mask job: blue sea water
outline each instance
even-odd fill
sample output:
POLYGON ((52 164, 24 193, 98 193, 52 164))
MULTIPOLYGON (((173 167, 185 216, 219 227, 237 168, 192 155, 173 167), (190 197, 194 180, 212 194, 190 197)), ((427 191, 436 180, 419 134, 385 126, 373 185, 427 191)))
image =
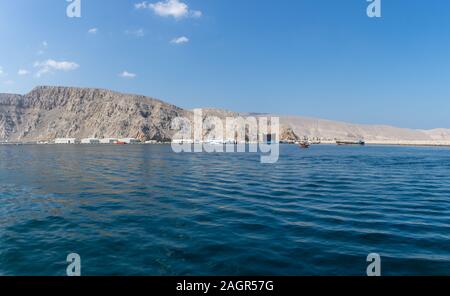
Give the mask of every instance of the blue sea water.
POLYGON ((0 275, 66 275, 66 256, 73 252, 81 254, 82 275, 365 275, 367 265, 366 256, 374 251, 382 256, 382 275, 450 275, 450 148, 384 147, 340 147, 324 145, 302 150, 295 146, 282 145, 280 159, 277 164, 261 164, 259 155, 250 153, 214 154, 174 154, 169 145, 87 146, 0 146, 0 275))

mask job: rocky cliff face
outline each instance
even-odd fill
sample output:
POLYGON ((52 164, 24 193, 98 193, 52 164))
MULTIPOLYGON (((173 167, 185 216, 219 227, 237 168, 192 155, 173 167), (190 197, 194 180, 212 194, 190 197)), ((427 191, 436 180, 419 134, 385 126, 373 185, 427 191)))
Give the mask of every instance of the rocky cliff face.
POLYGON ((18 95, 0 94, 0 139, 8 139, 14 132, 17 128, 21 121, 21 116, 23 112, 22 103, 22 97, 18 95))
MULTIPOLYGON (((171 127, 172 120, 177 117, 192 118, 192 112, 145 96, 125 94, 101 89, 41 86, 34 89, 26 95, 0 94, 0 141, 48 141, 57 138, 69 137, 74 138, 110 138, 131 137, 143 140, 151 140, 166 141, 171 140, 175 132, 171 127)), ((416 130, 404 129, 387 126, 379 126, 359 125, 325 120, 291 116, 280 116, 281 130, 281 140, 287 140, 294 141, 305 138, 326 140, 343 139, 363 139, 370 141, 450 141, 450 130, 444 129, 428 130, 416 130)), ((269 116, 271 115, 243 114, 216 109, 203 109, 203 116, 215 116, 220 118, 242 116, 269 116)))
POLYGON ((0 139, 7 139, 11 141, 25 141, 50 140, 61 137, 85 138, 90 137, 100 138, 107 137, 132 137, 144 140, 169 140, 172 136, 170 125, 173 118, 180 116, 189 116, 189 112, 177 107, 158 100, 142 96, 125 94, 98 89, 55 87, 37 87, 29 93, 23 96, 13 95, 0 95, 0 139))

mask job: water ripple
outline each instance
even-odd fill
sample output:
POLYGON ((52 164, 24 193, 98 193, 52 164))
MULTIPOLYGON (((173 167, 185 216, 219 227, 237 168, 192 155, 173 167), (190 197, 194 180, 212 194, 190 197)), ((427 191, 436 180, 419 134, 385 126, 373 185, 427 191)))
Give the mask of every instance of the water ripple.
POLYGON ((450 150, 434 148, 394 147, 349 147, 315 146, 308 150, 301 150, 294 146, 281 146, 280 162, 270 166, 260 164, 258 154, 173 154, 168 146, 0 146, 0 275, 64 275, 67 253, 76 252, 82 256, 83 273, 89 275, 259 275, 363 275, 366 268, 365 257, 372 252, 379 252, 383 259, 383 272, 387 275, 450 275, 450 150))

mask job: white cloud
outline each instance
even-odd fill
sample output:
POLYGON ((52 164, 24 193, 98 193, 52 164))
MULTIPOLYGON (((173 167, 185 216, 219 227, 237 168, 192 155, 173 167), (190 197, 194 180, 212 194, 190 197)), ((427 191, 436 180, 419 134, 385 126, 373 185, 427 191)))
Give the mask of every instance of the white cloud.
POLYGON ((171 43, 174 44, 178 44, 178 45, 187 43, 189 42, 189 38, 188 38, 184 36, 180 36, 182 37, 178 37, 171 40, 171 43))
POLYGON ((30 74, 30 72, 28 70, 24 69, 19 69, 17 74, 20 76, 24 76, 30 74))
POLYGON ((38 67, 43 67, 41 66, 49 67, 56 70, 68 71, 77 69, 79 66, 79 65, 73 62, 65 61, 58 61, 60 62, 50 59, 44 62, 39 62, 35 63, 35 66, 38 67))
POLYGON ((140 29, 134 30, 127 30, 126 29, 125 34, 136 37, 136 38, 140 38, 145 36, 145 32, 141 27, 140 29))
POLYGON ((157 15, 164 17, 173 17, 177 19, 185 17, 192 17, 197 18, 202 16, 202 12, 198 10, 190 10, 189 6, 185 3, 178 0, 165 0, 155 3, 149 3, 146 1, 139 3, 137 3, 134 5, 136 9, 148 9, 153 11, 157 15))
POLYGON ((190 11, 190 16, 195 18, 199 18, 203 15, 202 11, 197 10, 194 10, 190 11))
POLYGON ((88 30, 88 33, 91 34, 97 34, 98 32, 98 28, 92 28, 88 30))
POLYGON ((148 9, 149 7, 148 8, 148 4, 145 0, 144 2, 134 4, 135 8, 138 9, 148 9))
POLYGON ((5 72, 2 66, 0 66, 0 77, 7 77, 8 75, 9 74, 5 72))
POLYGON ((45 53, 48 48, 48 46, 49 46, 47 41, 43 41, 40 45, 39 47, 40 47, 38 51, 37 50, 37 55, 41 55, 45 54, 45 53))
POLYGON ((125 70, 126 71, 124 71, 118 75, 120 76, 118 77, 133 79, 131 78, 135 78, 137 75, 134 73, 129 72, 125 70))
POLYGON ((15 83, 14 82, 13 80, 5 80, 7 81, 3 81, 3 84, 7 85, 11 85, 15 83))
POLYGON ((158 2, 154 4, 150 4, 149 6, 157 15, 167 17, 167 16, 171 16, 177 18, 183 17, 187 15, 189 11, 188 5, 182 2, 179 2, 179 0, 167 0, 163 2, 158 2))
POLYGON ((34 67, 38 68, 38 72, 36 74, 37 77, 41 77, 43 75, 48 73, 52 73, 54 71, 66 71, 64 72, 75 70, 79 68, 79 65, 76 63, 68 61, 57 61, 50 59, 49 60, 42 62, 35 62, 34 67))

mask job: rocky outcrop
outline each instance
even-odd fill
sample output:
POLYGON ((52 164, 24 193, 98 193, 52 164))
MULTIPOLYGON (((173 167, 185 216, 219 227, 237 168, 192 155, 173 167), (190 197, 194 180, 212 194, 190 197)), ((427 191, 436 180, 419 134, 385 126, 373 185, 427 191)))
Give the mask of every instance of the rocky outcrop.
POLYGON ((291 127, 285 126, 281 126, 280 137, 280 138, 282 141, 291 142, 296 142, 300 140, 300 137, 295 133, 291 127))
POLYGON ((172 119, 179 116, 189 116, 190 112, 177 107, 152 98, 136 95, 125 94, 99 89, 56 87, 48 87, 42 86, 34 89, 29 93, 23 96, 1 95, 0 100, 0 139, 7 139, 11 141, 29 141, 50 140, 61 137, 85 138, 90 137, 102 138, 107 137, 133 137, 142 140, 155 140, 162 141, 171 139, 173 132, 170 127, 172 119))

